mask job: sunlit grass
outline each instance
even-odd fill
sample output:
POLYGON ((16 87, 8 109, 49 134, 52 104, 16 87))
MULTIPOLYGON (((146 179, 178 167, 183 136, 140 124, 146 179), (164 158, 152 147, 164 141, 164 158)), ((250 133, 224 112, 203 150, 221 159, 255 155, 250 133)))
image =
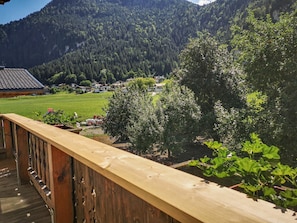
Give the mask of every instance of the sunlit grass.
POLYGON ((73 115, 75 111, 78 115, 80 120, 82 120, 93 117, 95 115, 104 115, 105 113, 103 109, 107 106, 108 102, 108 98, 113 94, 109 92, 94 94, 96 93, 77 94, 61 93, 52 95, 32 96, 25 96, 10 98, 0 98, 0 113, 15 113, 27 117, 34 119, 39 119, 47 112, 48 108, 52 108, 55 110, 63 110, 65 114, 73 115))

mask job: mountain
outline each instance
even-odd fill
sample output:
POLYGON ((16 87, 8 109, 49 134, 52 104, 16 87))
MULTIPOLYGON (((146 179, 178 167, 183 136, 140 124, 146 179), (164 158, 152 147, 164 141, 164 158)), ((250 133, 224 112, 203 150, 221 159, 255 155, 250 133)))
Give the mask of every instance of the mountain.
POLYGON ((206 30, 215 35, 223 41, 227 41, 229 37, 229 27, 234 18, 242 19, 248 6, 258 9, 259 13, 271 13, 288 8, 293 4, 294 0, 263 0, 259 1, 247 0, 219 0, 205 6, 199 6, 184 0, 53 0, 42 10, 16 22, 0 26, 0 64, 9 67, 23 67, 28 69, 40 80, 44 83, 77 82, 86 79, 104 82, 110 82, 136 76, 165 75, 170 73, 178 64, 178 55, 190 38, 198 36, 196 32, 206 30))

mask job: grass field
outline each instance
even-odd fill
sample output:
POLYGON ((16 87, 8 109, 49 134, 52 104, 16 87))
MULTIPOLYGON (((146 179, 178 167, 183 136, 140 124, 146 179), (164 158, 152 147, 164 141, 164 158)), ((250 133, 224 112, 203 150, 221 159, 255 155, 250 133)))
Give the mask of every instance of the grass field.
POLYGON ((112 94, 110 91, 105 93, 100 93, 96 94, 92 93, 82 94, 77 94, 61 93, 52 95, 34 96, 25 96, 10 98, 0 98, 0 114, 9 113, 15 113, 27 117, 34 119, 41 119, 42 115, 47 112, 48 108, 52 108, 55 110, 63 110, 66 115, 73 115, 75 111, 79 115, 79 120, 84 120, 88 118, 91 118, 95 115, 104 115, 105 113, 103 109, 108 103, 108 99, 112 94))

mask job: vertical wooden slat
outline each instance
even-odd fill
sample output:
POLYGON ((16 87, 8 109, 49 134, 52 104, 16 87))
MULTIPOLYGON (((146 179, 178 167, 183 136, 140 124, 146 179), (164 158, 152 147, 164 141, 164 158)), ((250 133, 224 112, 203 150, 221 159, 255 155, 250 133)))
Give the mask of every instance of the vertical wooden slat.
POLYGON ((45 173, 44 162, 45 164, 44 155, 44 147, 43 140, 39 140, 40 156, 40 160, 39 158, 40 164, 40 171, 39 175, 41 180, 44 182, 45 182, 45 173))
POLYGON ((3 121, 4 120, 0 119, 0 149, 3 148, 4 148, 4 130, 3 121))
POLYGON ((47 144, 45 141, 43 146, 44 152, 44 162, 45 176, 44 183, 48 186, 49 186, 49 182, 50 182, 49 178, 49 174, 48 161, 48 153, 47 144))
POLYGON ((73 222, 74 216, 72 197, 72 191, 73 193, 72 184, 71 157, 66 154, 53 146, 49 146, 50 149, 49 154, 49 167, 51 179, 51 185, 52 197, 54 213, 55 223, 73 222))
POLYGON ((33 168, 36 172, 37 170, 37 151, 36 153, 37 149, 37 137, 35 136, 33 136, 33 151, 32 149, 34 159, 33 160, 33 168))
POLYGON ((4 119, 3 121, 4 127, 4 143, 6 151, 6 157, 9 158, 13 158, 13 142, 11 127, 11 122, 8 120, 4 119))
POLYGON ((24 129, 18 126, 16 126, 16 134, 15 141, 16 151, 18 170, 19 177, 21 184, 25 184, 29 182, 28 168, 29 166, 29 147, 28 132, 24 129))
POLYGON ((117 223, 128 222, 135 223, 139 222, 148 223, 177 223, 179 222, 170 216, 136 196, 132 193, 128 191, 86 166, 74 159, 75 187, 76 213, 77 222, 83 222, 87 223, 96 222, 112 222, 117 223))

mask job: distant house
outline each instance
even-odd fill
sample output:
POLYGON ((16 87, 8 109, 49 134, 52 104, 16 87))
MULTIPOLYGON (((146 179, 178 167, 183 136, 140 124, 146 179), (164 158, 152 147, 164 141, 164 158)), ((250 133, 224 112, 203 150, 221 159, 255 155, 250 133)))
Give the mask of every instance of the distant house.
POLYGON ((25 69, 19 68, 6 68, 2 66, 0 66, 0 98, 7 97, 12 97, 22 95, 32 95, 36 94, 37 95, 44 94, 45 92, 45 88, 43 84, 42 84, 35 78, 25 69))

